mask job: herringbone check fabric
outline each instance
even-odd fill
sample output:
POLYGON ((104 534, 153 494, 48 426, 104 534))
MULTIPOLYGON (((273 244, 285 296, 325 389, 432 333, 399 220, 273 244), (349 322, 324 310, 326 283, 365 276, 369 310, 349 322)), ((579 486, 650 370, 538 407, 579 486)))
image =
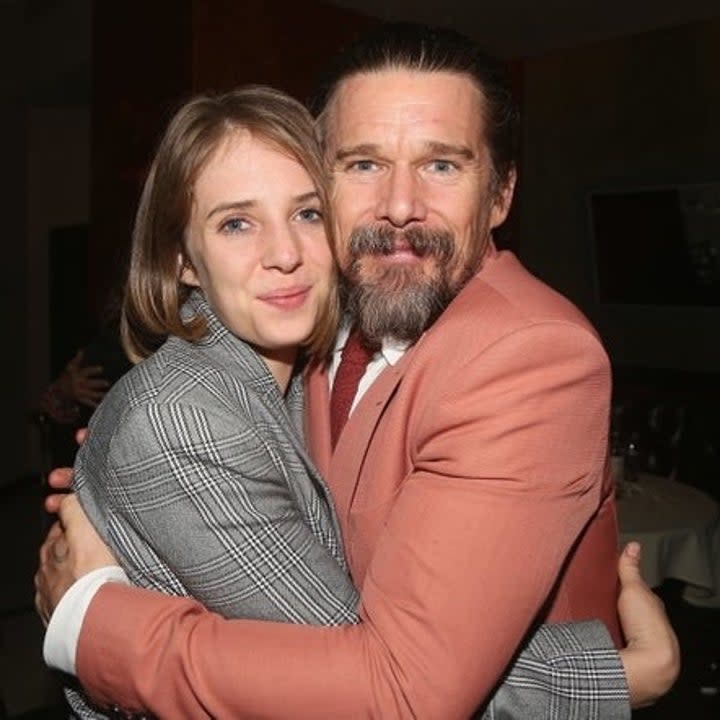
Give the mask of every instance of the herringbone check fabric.
POLYGON ((362 341, 359 331, 351 332, 342 351, 341 358, 332 387, 330 409, 332 446, 334 448, 347 419, 360 381, 369 362, 373 357, 375 350, 362 341))

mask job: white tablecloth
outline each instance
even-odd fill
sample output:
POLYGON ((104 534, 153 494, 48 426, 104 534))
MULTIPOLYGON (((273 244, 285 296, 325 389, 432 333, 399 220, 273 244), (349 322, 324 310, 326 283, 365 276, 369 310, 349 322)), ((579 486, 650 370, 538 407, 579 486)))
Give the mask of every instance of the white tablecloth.
POLYGON ((684 596, 687 601, 698 605, 720 607, 720 509, 713 499, 695 488, 664 477, 642 474, 633 482, 621 482, 618 487, 618 508, 621 544, 637 539, 642 545, 642 573, 650 586, 657 587, 668 577, 688 583, 684 596))

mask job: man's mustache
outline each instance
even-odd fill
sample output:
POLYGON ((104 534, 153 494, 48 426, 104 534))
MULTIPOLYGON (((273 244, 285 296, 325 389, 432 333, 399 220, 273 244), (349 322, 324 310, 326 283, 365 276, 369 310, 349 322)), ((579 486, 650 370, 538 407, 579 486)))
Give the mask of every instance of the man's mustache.
POLYGON ((453 234, 447 230, 413 227, 403 230, 384 225, 370 225, 355 228, 350 235, 349 244, 350 255, 354 258, 358 258, 363 255, 388 255, 394 252, 398 244, 408 247, 417 257, 433 256, 442 261, 448 261, 452 256, 455 244, 455 239, 453 234))

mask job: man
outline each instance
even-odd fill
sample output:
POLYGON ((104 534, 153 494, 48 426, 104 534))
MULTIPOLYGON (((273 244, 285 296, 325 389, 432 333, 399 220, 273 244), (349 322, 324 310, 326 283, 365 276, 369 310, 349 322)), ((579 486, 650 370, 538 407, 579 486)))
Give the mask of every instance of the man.
MULTIPOLYGON (((91 591, 76 653, 79 679, 102 703, 117 699, 125 710, 146 708, 163 717, 393 717, 466 718, 489 696, 528 633, 538 622, 601 618, 617 641, 614 507, 606 467, 610 377, 608 362, 597 337, 582 315, 564 299, 528 274, 511 254, 496 251, 490 235, 508 214, 515 182, 513 150, 516 120, 508 89, 496 67, 456 34, 411 26, 388 26, 347 51, 329 82, 319 122, 332 175, 337 229, 337 258, 346 280, 348 321, 360 334, 343 331, 331 369, 317 368, 308 382, 308 433, 311 450, 334 495, 353 578, 362 591, 361 625, 337 629, 220 620, 190 601, 164 597, 111 583, 91 591), (338 359, 345 345, 375 349, 345 428, 330 435, 329 383, 344 372, 338 359)), ((638 703, 667 689, 677 669, 672 632, 664 628, 666 657, 627 649, 622 656, 638 703), (635 684, 637 668, 656 685, 635 684)), ((608 675, 618 668, 608 647, 608 675)), ((55 537, 42 550, 47 562, 55 537)), ((78 566, 107 565, 105 558, 78 566)))

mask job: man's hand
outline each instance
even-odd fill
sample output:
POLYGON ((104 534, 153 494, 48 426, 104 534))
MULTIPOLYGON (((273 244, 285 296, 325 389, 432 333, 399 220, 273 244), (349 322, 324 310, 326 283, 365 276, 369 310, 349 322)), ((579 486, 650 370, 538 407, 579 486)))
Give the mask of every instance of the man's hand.
MULTIPOLYGON (((49 474, 48 479, 48 485, 55 490, 66 491, 71 489, 73 477, 73 472, 72 468, 66 467, 53 469, 49 474)), ((44 505, 47 512, 56 515, 63 500, 66 496, 68 492, 61 492, 48 495, 45 499, 44 505)), ((76 431, 75 436, 76 442, 80 445, 84 442, 88 433, 88 428, 81 428, 76 431)))
POLYGON ((48 485, 52 488, 61 492, 51 494, 47 495, 44 501, 45 510, 49 513, 53 514, 57 514, 63 501, 67 496, 68 492, 62 492, 70 490, 73 478, 73 468, 65 467, 63 468, 55 468, 49 473, 48 480, 48 485))
POLYGON ((621 589, 618 605, 620 620, 628 644, 620 653, 629 687, 632 708, 639 708, 651 705, 670 690, 678 676, 680 668, 680 653, 679 644, 661 601, 642 579, 639 568, 640 556, 640 544, 631 541, 624 549, 619 560, 619 570, 621 589))
POLYGON ((35 605, 38 613, 46 624, 63 595, 77 579, 96 569, 119 564, 115 558, 96 532, 74 495, 60 496, 59 509, 59 521, 53 524, 40 550, 40 564, 34 579, 36 592, 35 597, 35 605))
POLYGON ((61 597, 69 587, 72 581, 66 583, 65 579, 56 574, 46 572, 46 568, 50 567, 51 563, 61 564, 65 558, 68 552, 62 528, 59 522, 55 522, 51 527, 39 553, 40 563, 34 578, 36 592, 35 597, 35 608, 46 626, 47 625, 53 609, 61 597))

